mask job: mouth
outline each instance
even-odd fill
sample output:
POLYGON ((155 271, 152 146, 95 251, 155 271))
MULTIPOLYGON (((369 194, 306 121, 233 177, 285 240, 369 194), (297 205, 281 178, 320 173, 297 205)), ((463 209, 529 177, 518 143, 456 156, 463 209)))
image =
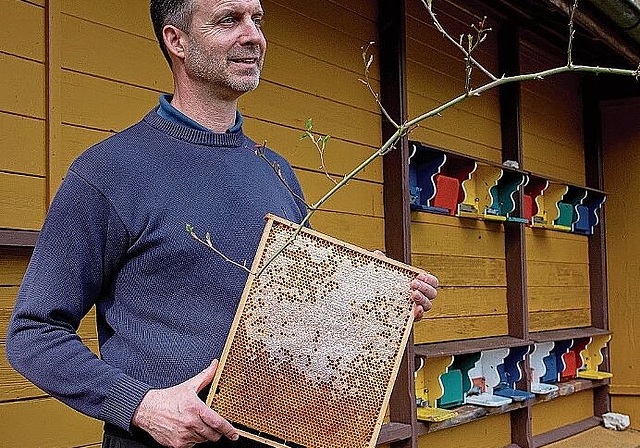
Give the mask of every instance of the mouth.
POLYGON ((257 65, 259 62, 259 58, 255 57, 251 57, 249 58, 232 58, 231 57, 230 62, 237 64, 248 65, 257 65))

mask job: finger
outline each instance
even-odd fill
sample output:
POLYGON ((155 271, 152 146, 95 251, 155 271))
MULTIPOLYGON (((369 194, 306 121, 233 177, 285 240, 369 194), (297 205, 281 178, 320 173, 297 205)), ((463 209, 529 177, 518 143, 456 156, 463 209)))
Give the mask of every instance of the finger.
POLYGON ((201 391, 204 387, 210 384, 213 380, 218 365, 218 361, 214 360, 209 366, 193 377, 183 383, 186 385, 197 393, 201 391))
POLYGON ((430 284, 423 281, 417 278, 413 279, 410 284, 412 290, 421 292, 425 296, 430 299, 435 299, 437 295, 437 289, 430 284))
POLYGON ((423 310, 423 312, 429 311, 432 307, 432 302, 421 292, 417 290, 413 290, 411 295, 411 299, 414 301, 415 305, 416 305, 420 306, 423 310))
POLYGON ((424 272, 419 274, 416 278, 428 284, 434 288, 436 288, 439 286, 439 282, 438 278, 430 273, 426 272, 424 272))
POLYGON ((223 437, 220 433, 210 427, 204 422, 203 423, 201 428, 197 428, 195 431, 198 437, 199 437, 203 440, 199 440, 198 443, 208 441, 213 442, 217 442, 223 437))
POLYGON ((227 421, 206 405, 200 413, 200 417, 202 420, 209 428, 217 433, 222 435, 233 441, 238 440, 239 435, 235 428, 227 421))
POLYGON ((376 249, 377 250, 374 250, 373 254, 378 257, 386 257, 385 253, 381 251, 376 249))
POLYGON ((420 305, 414 304, 413 309, 413 311, 414 321, 418 321, 422 319, 424 316, 424 308, 420 305))

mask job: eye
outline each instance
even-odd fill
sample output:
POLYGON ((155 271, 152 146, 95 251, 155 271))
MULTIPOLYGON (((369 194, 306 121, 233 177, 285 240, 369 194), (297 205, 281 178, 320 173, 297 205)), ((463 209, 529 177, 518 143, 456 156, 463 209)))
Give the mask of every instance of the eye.
POLYGON ((222 24, 226 25, 230 25, 236 23, 236 21, 235 17, 231 16, 226 16, 221 19, 219 23, 222 24))
POLYGON ((263 26, 264 20, 263 16, 254 16, 253 18, 254 24, 259 28, 263 26))

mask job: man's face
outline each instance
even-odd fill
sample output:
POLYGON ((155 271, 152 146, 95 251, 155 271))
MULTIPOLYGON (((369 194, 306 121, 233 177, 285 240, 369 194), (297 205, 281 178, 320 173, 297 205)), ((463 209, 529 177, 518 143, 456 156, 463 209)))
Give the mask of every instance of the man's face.
POLYGON ((245 92, 255 89, 258 85, 266 48, 266 41, 261 29, 263 13, 259 0, 194 0, 196 5, 190 30, 188 34, 188 48, 185 48, 185 69, 190 76, 207 83, 216 94, 226 97, 236 97, 245 92))

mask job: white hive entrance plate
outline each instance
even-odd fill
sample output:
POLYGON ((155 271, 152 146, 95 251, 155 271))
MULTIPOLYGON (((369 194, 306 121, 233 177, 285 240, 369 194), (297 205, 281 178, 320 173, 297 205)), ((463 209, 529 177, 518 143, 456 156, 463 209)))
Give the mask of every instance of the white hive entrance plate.
MULTIPOLYGON (((222 416, 234 424, 244 436, 275 447, 336 448, 374 447, 413 322, 410 282, 421 271, 307 229, 303 229, 258 277, 250 274, 209 395, 208 404, 222 416)), ((266 227, 252 269, 255 274, 289 240, 299 226, 268 214, 266 227)))

